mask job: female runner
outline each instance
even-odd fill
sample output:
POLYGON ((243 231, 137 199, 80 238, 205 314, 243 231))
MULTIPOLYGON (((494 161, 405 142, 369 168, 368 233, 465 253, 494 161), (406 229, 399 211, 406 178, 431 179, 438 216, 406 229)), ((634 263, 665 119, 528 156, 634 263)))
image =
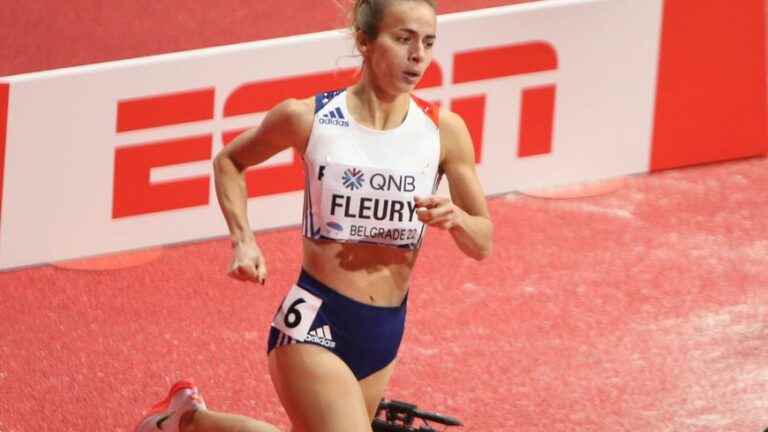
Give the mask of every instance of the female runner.
MULTIPOLYGON (((303 268, 296 284, 289 289, 274 318, 268 340, 268 362, 273 385, 291 421, 293 432, 370 432, 372 419, 389 381, 403 333, 409 281, 427 225, 448 231, 461 251, 479 261, 489 255, 492 242, 492 224, 475 168, 473 145, 466 127, 460 116, 414 97, 411 93, 431 61, 436 35, 436 3, 431 0, 356 0, 352 14, 356 46, 363 58, 360 80, 349 88, 325 92, 304 100, 288 99, 273 108, 259 127, 243 133, 217 155, 214 162, 217 196, 231 234, 234 255, 229 274, 236 279, 264 284, 268 274, 266 259, 255 240, 247 219, 244 170, 290 147, 304 157, 306 180, 303 222, 303 268), (433 195, 443 174, 449 182, 450 197, 433 195)), ((139 431, 225 431, 272 432, 278 428, 243 416, 207 410, 197 388, 187 380, 176 383, 164 400, 156 404, 135 430, 139 431)))

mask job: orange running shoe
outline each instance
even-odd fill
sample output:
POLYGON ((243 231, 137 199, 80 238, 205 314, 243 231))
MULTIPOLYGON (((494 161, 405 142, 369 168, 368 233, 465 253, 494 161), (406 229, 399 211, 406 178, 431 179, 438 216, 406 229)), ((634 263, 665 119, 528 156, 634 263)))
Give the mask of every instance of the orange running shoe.
POLYGON ((153 405, 135 428, 135 432, 178 432, 180 419, 187 412, 206 409, 205 403, 197 388, 191 380, 182 380, 175 383, 171 388, 166 398, 153 405))

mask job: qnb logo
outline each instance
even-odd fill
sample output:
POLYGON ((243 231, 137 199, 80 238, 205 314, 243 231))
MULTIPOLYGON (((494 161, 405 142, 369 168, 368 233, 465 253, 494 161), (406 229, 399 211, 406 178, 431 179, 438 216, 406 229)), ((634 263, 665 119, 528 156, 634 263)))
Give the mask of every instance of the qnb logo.
MULTIPOLYGON (((211 124, 209 132, 191 136, 180 136, 170 139, 143 140, 115 147, 114 158, 113 201, 112 215, 114 219, 191 207, 211 205, 211 174, 156 182, 150 182, 150 171, 155 168, 211 160, 216 137, 224 146, 246 129, 228 129, 217 123, 229 118, 264 113, 289 96, 299 98, 309 97, 322 91, 350 86, 356 79, 355 68, 243 84, 228 94, 220 95, 214 86, 117 101, 116 135, 120 136, 139 131, 146 136, 172 126, 207 122, 211 124), (220 97, 224 97, 223 118, 215 118, 214 109, 220 97), (213 130, 225 129, 219 137, 214 136, 213 130)), ((506 97, 490 90, 478 91, 489 83, 505 78, 554 70, 558 67, 556 49, 546 42, 529 42, 455 52, 453 56, 453 88, 462 95, 450 98, 450 108, 464 118, 474 143, 476 162, 482 162, 484 133, 487 107, 504 106, 495 98, 506 97)), ((521 88, 519 117, 508 121, 519 121, 517 145, 517 155, 521 158, 551 153, 556 86, 552 84, 521 88)), ((256 167, 247 171, 245 177, 250 197, 280 194, 302 190, 304 185, 301 155, 293 153, 290 162, 278 165, 256 167)), ((422 89, 443 87, 443 74, 439 63, 432 62, 417 88, 422 89)), ((319 121, 343 127, 348 124, 342 113, 335 110, 319 121)), ((387 179, 387 188, 393 184, 387 179)), ((506 124, 493 127, 505 128, 506 124)), ((407 183, 400 186, 405 190, 407 183)))
POLYGON ((349 127, 349 123, 344 116, 342 111, 340 107, 336 107, 335 109, 325 113, 319 118, 319 123, 322 125, 331 125, 345 127, 349 127))
POLYGON ((380 173, 376 173, 371 176, 369 182, 371 188, 378 191, 414 192, 416 189, 416 178, 412 175, 388 175, 380 173))
POLYGON ((345 170, 342 176, 342 184, 347 188, 351 190, 355 190, 361 188, 365 180, 364 175, 362 171, 356 168, 350 168, 345 170))

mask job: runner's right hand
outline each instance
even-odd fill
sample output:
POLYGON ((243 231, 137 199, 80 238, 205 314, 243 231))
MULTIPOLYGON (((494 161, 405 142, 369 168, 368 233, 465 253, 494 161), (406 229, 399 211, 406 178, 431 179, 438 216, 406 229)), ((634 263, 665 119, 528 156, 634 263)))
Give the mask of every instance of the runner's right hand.
POLYGON ((240 281, 250 281, 264 284, 267 276, 267 270, 266 261, 261 250, 255 242, 248 242, 246 243, 236 243, 233 248, 233 258, 228 275, 240 281))

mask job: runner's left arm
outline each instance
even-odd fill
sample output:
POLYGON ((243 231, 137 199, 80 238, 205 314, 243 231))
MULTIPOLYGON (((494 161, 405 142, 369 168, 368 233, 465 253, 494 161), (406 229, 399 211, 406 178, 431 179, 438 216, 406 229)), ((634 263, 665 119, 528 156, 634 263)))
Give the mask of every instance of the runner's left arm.
POLYGON ((458 247, 467 255, 478 260, 485 258, 491 253, 493 227, 483 190, 475 169, 474 150, 469 132, 463 120, 456 114, 446 110, 441 112, 440 120, 441 152, 441 168, 449 182, 450 198, 444 196, 416 197, 418 219, 428 225, 448 230, 458 247))

